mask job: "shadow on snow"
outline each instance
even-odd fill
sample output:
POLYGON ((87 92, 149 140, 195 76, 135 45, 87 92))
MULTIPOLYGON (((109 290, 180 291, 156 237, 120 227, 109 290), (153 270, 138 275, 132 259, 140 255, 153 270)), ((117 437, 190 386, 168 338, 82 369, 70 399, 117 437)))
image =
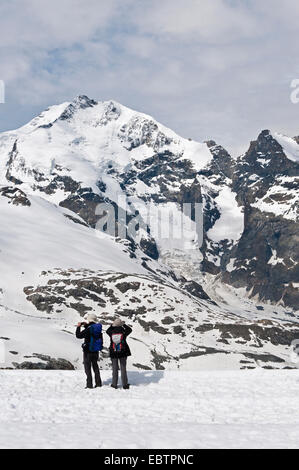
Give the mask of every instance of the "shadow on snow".
MULTIPOLYGON (((164 371, 147 371, 143 372, 133 371, 128 371, 128 375, 129 383, 133 386, 148 385, 152 383, 158 383, 164 376, 164 371)), ((109 385, 111 382, 111 378, 104 380, 103 385, 109 385)), ((121 379, 119 376, 119 385, 121 385, 121 379)))

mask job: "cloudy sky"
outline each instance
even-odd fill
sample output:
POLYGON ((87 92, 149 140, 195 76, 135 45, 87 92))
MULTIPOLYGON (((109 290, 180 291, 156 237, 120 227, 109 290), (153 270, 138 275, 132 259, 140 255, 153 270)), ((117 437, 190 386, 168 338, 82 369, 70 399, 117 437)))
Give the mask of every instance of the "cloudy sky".
POLYGON ((50 0, 0 0, 0 78, 6 83, 6 103, 0 105, 0 131, 19 127, 50 105, 71 100, 78 94, 85 94, 97 100, 114 99, 134 109, 147 113, 185 137, 201 141, 212 138, 226 147, 234 154, 241 153, 263 128, 268 128, 292 135, 299 135, 299 104, 293 104, 290 99, 292 80, 299 78, 299 0, 50 0))

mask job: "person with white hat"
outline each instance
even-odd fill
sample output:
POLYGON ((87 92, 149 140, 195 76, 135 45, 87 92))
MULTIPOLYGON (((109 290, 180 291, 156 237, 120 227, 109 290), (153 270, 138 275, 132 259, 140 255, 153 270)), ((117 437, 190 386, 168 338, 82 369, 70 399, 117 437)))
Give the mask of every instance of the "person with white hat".
POLYGON ((121 376, 123 389, 129 389, 130 385, 128 382, 127 372, 126 368, 127 362, 127 357, 131 355, 131 352, 126 340, 127 336, 132 332, 132 329, 127 325, 119 318, 116 318, 110 327, 108 328, 107 333, 110 338, 110 357, 112 361, 112 382, 111 387, 118 389, 118 385, 119 365, 121 370, 121 376))
POLYGON ((101 351, 103 346, 102 324, 98 322, 98 319, 96 315, 91 313, 84 316, 85 322, 79 322, 76 331, 76 337, 79 339, 84 339, 84 343, 82 344, 83 354, 83 359, 84 367, 87 379, 86 384, 87 389, 93 388, 92 368, 95 376, 95 387, 101 387, 102 383, 98 363, 99 355, 99 351, 101 351), (80 331, 82 326, 84 326, 84 330, 80 331))

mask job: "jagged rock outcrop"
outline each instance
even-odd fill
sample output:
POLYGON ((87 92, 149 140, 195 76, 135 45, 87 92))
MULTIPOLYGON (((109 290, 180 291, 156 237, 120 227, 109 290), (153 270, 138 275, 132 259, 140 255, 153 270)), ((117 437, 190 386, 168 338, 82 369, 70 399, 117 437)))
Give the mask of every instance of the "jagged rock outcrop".
POLYGON ((259 136, 257 140, 251 143, 248 151, 237 161, 233 186, 240 204, 244 205, 244 231, 237 245, 232 250, 222 278, 237 287, 246 287, 251 296, 275 303, 281 302, 285 305, 297 309, 299 304, 299 291, 296 283, 299 278, 298 225, 299 163, 287 158, 285 151, 269 131, 265 130, 259 136))

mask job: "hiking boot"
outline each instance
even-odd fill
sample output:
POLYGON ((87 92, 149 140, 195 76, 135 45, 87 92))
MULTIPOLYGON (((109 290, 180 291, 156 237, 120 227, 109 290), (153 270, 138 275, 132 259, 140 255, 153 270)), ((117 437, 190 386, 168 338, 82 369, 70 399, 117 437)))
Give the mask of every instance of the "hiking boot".
POLYGON ((98 383, 100 384, 96 384, 94 388, 102 387, 102 383, 98 383))
POLYGON ((123 389, 129 389, 130 388, 130 384, 126 384, 128 385, 123 386, 123 389))
POLYGON ((118 387, 112 384, 111 383, 111 387, 115 389, 118 389, 118 387))

